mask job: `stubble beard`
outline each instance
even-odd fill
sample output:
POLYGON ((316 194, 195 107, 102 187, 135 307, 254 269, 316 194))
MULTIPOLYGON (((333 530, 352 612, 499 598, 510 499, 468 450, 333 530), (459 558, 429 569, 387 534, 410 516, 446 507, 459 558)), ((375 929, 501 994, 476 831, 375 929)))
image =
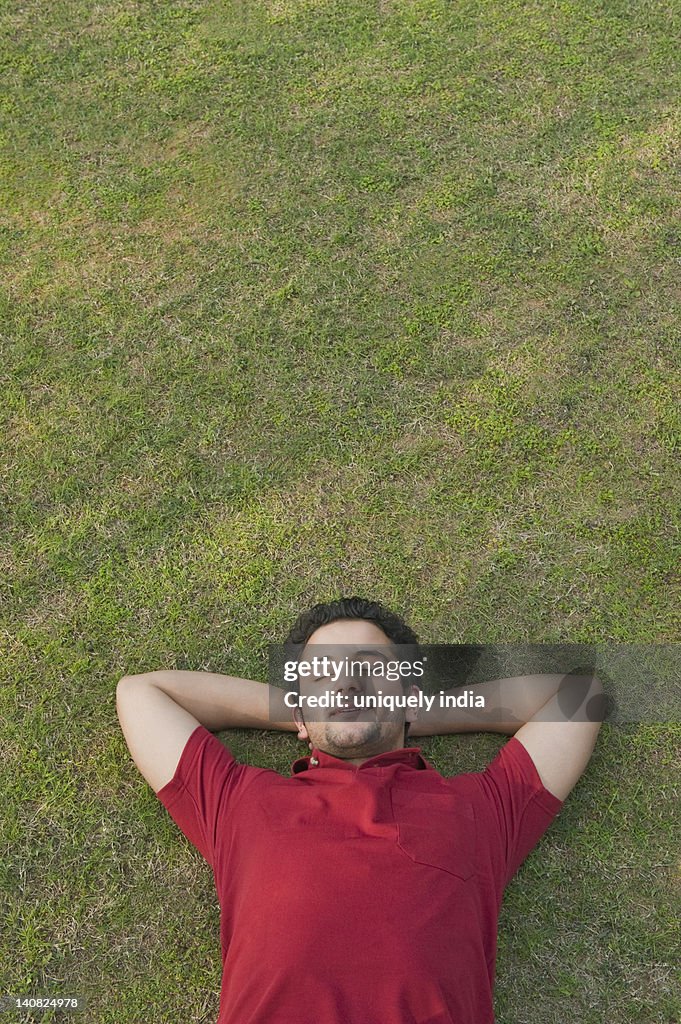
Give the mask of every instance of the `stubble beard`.
POLYGON ((337 753, 347 756, 358 756, 366 752, 368 756, 377 748, 381 748, 383 740, 388 737, 390 730, 387 723, 376 720, 368 722, 359 721, 345 724, 325 723, 323 745, 322 749, 331 754, 337 753))

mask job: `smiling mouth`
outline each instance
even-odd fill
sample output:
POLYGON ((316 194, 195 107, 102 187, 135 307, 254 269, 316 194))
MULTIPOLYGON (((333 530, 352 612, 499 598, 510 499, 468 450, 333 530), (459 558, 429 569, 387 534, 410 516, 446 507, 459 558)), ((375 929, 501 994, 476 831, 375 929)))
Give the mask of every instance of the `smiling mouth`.
POLYGON ((354 718, 360 714, 362 710, 361 708, 350 708, 342 710, 338 710, 334 712, 331 717, 339 717, 349 719, 354 718))

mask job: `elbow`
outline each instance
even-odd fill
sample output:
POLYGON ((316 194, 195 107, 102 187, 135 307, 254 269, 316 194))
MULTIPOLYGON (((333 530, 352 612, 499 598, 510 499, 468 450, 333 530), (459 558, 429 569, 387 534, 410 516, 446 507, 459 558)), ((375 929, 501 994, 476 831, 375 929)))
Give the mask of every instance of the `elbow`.
POLYGON ((607 700, 602 682, 596 674, 581 675, 569 675, 563 678, 558 690, 556 708, 560 713, 560 721, 602 722, 605 716, 607 700))
POLYGON ((585 707, 587 721, 599 723, 599 728, 606 716, 608 708, 608 699, 601 680, 598 676, 593 675, 585 707))
POLYGON ((118 680, 115 692, 117 709, 120 705, 120 703, 126 693, 128 693, 133 683, 136 683, 139 678, 138 676, 130 675, 128 676, 123 676, 118 680))
POLYGON ((117 689, 126 687, 133 682, 137 682, 140 680, 149 680, 150 673, 140 673, 142 674, 131 675, 127 675, 120 678, 117 684, 117 689))

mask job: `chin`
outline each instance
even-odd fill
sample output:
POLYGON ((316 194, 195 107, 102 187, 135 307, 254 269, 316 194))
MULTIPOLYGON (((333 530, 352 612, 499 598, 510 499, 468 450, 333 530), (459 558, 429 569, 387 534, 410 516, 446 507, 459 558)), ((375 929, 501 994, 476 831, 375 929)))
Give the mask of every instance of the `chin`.
POLYGON ((377 723, 365 722, 352 722, 327 726, 327 741, 339 747, 359 747, 380 737, 381 731, 377 723))

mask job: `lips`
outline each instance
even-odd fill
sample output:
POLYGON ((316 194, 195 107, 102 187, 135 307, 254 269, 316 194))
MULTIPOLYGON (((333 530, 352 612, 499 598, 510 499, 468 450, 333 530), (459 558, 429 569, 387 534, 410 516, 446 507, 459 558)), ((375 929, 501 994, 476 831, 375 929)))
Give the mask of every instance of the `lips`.
POLYGON ((339 709, 333 712, 330 717, 341 717, 354 716, 359 715, 362 709, 358 708, 348 708, 346 709, 339 709))
POLYGON ((360 705, 334 710, 330 713, 329 718, 333 718, 338 717, 344 720, 350 721, 355 720, 369 721, 368 715, 370 710, 372 714, 376 714, 376 709, 368 709, 360 705))

